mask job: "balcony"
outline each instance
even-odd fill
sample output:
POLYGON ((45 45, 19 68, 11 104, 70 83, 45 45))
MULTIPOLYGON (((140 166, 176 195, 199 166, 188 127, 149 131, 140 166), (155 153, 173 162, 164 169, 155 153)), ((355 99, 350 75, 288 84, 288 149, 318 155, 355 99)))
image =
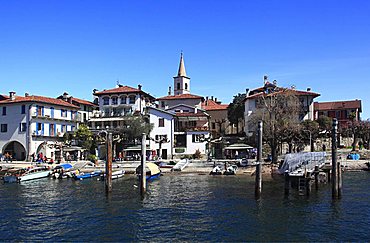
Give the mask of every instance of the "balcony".
POLYGON ((185 132, 200 131, 209 131, 209 127, 175 127, 175 132, 185 132))

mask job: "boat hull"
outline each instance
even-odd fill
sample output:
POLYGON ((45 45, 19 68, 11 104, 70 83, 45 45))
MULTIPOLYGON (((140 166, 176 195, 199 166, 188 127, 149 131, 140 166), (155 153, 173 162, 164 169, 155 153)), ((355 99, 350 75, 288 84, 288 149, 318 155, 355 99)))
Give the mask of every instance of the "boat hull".
POLYGON ((48 177, 50 173, 50 171, 41 171, 39 172, 34 173, 30 174, 27 174, 19 177, 19 181, 21 181, 19 182, 32 180, 48 177))
POLYGON ((77 180, 81 180, 89 178, 96 177, 101 175, 102 171, 93 171, 95 172, 80 174, 82 175, 76 175, 74 178, 77 180))

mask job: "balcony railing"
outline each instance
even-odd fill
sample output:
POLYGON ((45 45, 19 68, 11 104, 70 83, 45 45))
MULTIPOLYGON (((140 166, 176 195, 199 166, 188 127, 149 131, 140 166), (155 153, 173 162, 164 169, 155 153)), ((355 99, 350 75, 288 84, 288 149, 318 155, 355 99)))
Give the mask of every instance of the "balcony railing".
POLYGON ((182 132, 197 131, 209 131, 209 127, 175 127, 175 132, 182 132))

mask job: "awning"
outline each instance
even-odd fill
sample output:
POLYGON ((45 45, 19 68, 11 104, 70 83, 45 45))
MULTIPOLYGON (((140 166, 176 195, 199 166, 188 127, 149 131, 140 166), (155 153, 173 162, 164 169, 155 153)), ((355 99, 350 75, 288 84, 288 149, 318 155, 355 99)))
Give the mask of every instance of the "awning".
POLYGON ((70 147, 63 147, 63 151, 65 152, 78 151, 82 151, 86 150, 81 147, 76 146, 72 146, 70 147))
POLYGON ((253 149, 253 147, 249 145, 245 144, 233 144, 227 147, 225 147, 225 149, 232 150, 238 150, 249 149, 253 149))

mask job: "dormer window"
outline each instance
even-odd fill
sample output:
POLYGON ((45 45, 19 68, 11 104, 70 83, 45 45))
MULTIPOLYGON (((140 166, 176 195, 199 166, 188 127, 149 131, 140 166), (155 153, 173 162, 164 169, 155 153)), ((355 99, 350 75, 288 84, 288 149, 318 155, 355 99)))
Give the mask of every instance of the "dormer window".
POLYGON ((109 98, 108 97, 104 97, 103 100, 103 105, 109 105, 109 98))

